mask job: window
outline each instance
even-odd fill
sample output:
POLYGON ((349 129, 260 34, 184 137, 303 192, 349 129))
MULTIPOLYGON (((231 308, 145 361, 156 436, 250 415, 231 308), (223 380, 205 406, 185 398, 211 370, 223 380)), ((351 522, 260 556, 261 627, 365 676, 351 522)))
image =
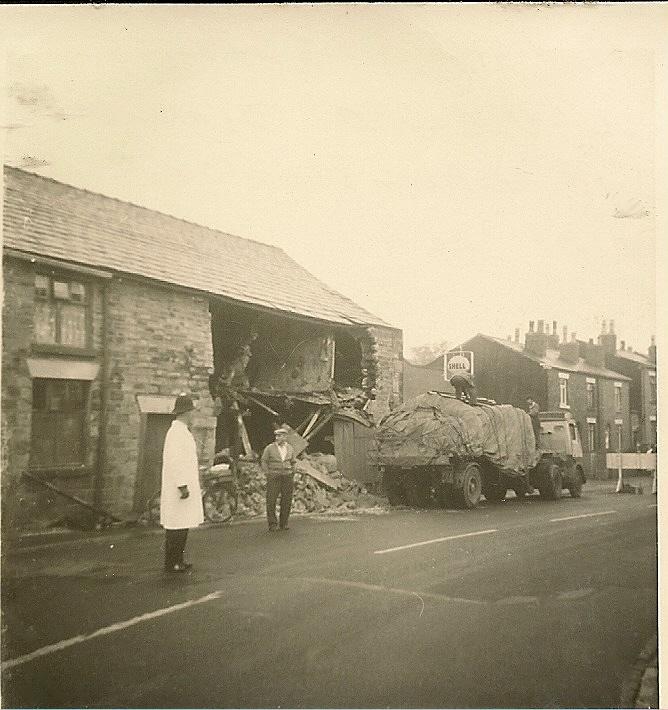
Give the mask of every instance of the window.
POLYGON ((34 335, 36 343, 58 345, 69 347, 84 348, 88 346, 88 289, 83 283, 53 278, 38 273, 35 277, 34 335))
POLYGON ((591 410, 595 409, 595 382, 587 381, 586 387, 587 399, 587 409, 591 410))
POLYGON ((568 393, 568 378, 560 374, 559 383, 560 407, 565 408, 569 408, 568 393))
POLYGON ((656 381, 656 373, 649 373, 649 397, 651 405, 656 405, 657 400, 656 381))
POLYGON ((595 451, 596 447, 596 424, 592 422, 588 422, 587 427, 587 436, 588 450, 591 452, 595 451))
POLYGON ((614 388, 615 386, 615 412, 622 412, 622 387, 621 383, 615 383, 614 388))
POLYGON ((85 462, 85 430, 87 418, 87 406, 89 382, 77 380, 49 379, 33 379, 33 400, 30 463, 31 468, 58 468, 83 466, 85 462))
POLYGON ((570 423, 569 426, 570 437, 572 441, 576 441, 577 439, 576 428, 574 423, 570 423))

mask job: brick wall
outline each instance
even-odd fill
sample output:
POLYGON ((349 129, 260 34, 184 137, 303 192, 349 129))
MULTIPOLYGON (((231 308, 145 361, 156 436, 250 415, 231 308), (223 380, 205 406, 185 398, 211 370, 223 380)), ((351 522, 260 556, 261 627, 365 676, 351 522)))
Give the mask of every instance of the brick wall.
MULTIPOLYGON (((137 472, 140 425, 140 414, 136 398, 138 394, 175 395, 184 390, 191 391, 200 403, 193 429, 202 459, 212 458, 214 428, 213 405, 208 392, 209 369, 213 364, 208 303, 206 299, 137 281, 115 279, 105 284, 108 291, 107 331, 109 348, 106 437, 106 464, 103 477, 102 505, 120 517, 128 515, 132 508, 137 472)), ((50 357, 33 351, 34 266, 26 261, 6 258, 3 263, 2 444, 2 498, 3 528, 9 532, 28 527, 41 529, 64 515, 79 512, 78 506, 36 484, 21 480, 21 474, 29 469, 33 384, 27 364, 27 357, 50 357)), ((90 383, 87 422, 86 470, 75 472, 44 472, 40 476, 65 492, 93 503, 99 437, 102 375, 90 383)), ((88 282, 92 299, 92 343, 95 353, 91 361, 102 363, 102 291, 104 282, 88 282)), ((71 359, 81 359, 74 356, 57 355, 71 359)))
POLYGON ((208 300, 196 296, 127 279, 114 279, 108 290, 108 374, 107 451, 102 502, 105 507, 122 516, 130 515, 133 505, 138 462, 140 418, 136 395, 175 395, 182 391, 189 391, 200 402, 192 428, 200 455, 210 463, 213 455, 215 422, 212 401, 208 389, 209 369, 213 367, 213 358, 208 300))
POLYGON ((369 334, 377 341, 377 356, 378 368, 376 383, 376 399, 369 405, 369 411, 374 417, 377 422, 389 411, 391 407, 403 401, 403 331, 392 328, 377 326, 368 328, 369 334))
MULTIPOLYGON (((34 265, 24 260, 5 258, 3 262, 4 295, 3 314, 2 403, 4 428, 3 439, 5 454, 2 470, 3 528, 10 530, 26 527, 41 527, 73 510, 73 504, 38 485, 20 478, 22 474, 29 471, 33 383, 27 364, 27 357, 49 357, 33 350, 34 265)), ((90 382, 87 423, 86 471, 73 473, 52 473, 42 477, 65 492, 92 502, 93 481, 99 429, 100 386, 99 379, 90 382)), ((101 345, 101 286, 94 281, 86 281, 91 298, 92 320, 92 346, 97 351, 101 345)), ((86 280, 79 276, 63 272, 62 277, 86 280)), ((91 360, 99 362, 99 356, 91 360)))

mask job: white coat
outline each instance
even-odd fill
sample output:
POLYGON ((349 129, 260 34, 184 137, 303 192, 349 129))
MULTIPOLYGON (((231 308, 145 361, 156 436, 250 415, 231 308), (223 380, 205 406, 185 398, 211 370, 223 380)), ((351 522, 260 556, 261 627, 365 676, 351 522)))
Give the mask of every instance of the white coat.
POLYGON ((175 419, 168 431, 165 440, 163 452, 161 499, 160 504, 160 524, 167 529, 184 529, 198 526, 204 521, 199 475, 196 442, 185 423, 175 419), (188 498, 182 500, 179 486, 187 485, 190 494, 188 498))

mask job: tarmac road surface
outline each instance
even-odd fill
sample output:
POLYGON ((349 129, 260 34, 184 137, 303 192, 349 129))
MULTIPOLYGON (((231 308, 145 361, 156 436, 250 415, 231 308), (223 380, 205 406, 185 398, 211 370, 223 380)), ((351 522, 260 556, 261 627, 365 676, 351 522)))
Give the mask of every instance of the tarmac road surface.
POLYGON ((395 510, 383 515, 292 517, 290 531, 268 534, 263 521, 201 529, 190 534, 187 551, 196 567, 189 575, 164 575, 161 571, 163 537, 159 532, 137 531, 86 540, 27 546, 6 554, 3 566, 4 639, 3 643, 3 707, 282 707, 444 707, 619 707, 623 688, 640 653, 657 630, 656 496, 614 496, 609 488, 593 487, 580 498, 549 502, 536 497, 510 500, 471 511, 395 510))

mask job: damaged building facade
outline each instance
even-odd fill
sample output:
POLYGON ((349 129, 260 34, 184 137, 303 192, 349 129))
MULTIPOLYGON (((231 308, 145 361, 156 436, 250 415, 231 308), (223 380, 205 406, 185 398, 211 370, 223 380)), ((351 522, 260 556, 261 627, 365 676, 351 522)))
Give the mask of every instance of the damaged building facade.
POLYGON ((309 442, 309 450, 336 455, 343 475, 371 484, 378 474, 367 462, 373 423, 402 399, 402 333, 320 282, 278 248, 226 234, 16 169, 5 168, 3 269, 4 285, 2 381, 2 495, 4 528, 43 527, 77 506, 70 496, 110 512, 121 520, 136 517, 159 486, 162 446, 174 400, 180 391, 191 391, 198 404, 193 430, 202 466, 212 463, 214 452, 228 447, 243 455, 260 451, 273 437, 274 426, 286 423, 309 442))

